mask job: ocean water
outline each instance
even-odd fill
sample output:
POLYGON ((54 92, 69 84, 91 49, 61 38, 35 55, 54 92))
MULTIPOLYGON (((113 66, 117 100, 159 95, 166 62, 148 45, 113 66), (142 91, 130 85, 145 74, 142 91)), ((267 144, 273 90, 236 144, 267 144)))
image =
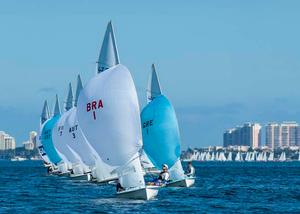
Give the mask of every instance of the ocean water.
POLYGON ((273 163, 219 163, 215 162, 195 163, 197 179, 194 188, 165 188, 161 189, 157 198, 149 201, 129 200, 115 198, 114 187, 99 185, 82 181, 76 181, 66 177, 51 176, 47 174, 40 161, 30 161, 18 162, 0 161, 0 213, 166 213, 288 213, 300 213, 300 162, 273 163))

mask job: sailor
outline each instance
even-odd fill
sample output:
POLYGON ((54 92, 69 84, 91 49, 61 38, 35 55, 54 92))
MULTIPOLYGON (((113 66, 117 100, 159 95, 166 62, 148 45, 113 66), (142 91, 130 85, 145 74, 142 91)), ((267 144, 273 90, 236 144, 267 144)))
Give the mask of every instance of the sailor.
POLYGON ((186 175, 189 176, 194 176, 195 174, 195 169, 192 165, 192 162, 190 162, 192 161, 188 162, 188 165, 186 171, 186 175))
POLYGON ((116 191, 118 192, 126 190, 121 186, 121 185, 119 181, 118 181, 116 187, 116 191))
POLYGON ((168 170, 168 166, 167 164, 163 164, 162 167, 162 171, 161 171, 157 180, 158 180, 158 182, 166 183, 167 182, 170 180, 170 175, 168 170))

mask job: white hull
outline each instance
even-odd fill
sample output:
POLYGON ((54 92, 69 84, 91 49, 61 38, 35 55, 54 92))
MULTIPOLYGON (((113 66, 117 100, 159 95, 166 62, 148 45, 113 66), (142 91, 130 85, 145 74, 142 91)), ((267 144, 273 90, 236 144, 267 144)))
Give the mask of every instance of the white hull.
POLYGON ((167 184, 167 187, 191 187, 195 182, 195 178, 184 178, 186 179, 171 182, 167 184))
MULTIPOLYGON (((59 170, 58 172, 57 175, 59 175, 59 176, 67 176, 70 175, 70 172, 60 172, 59 170)), ((56 173, 53 173, 56 174, 56 173)), ((54 171, 55 172, 55 171, 54 171)))
POLYGON ((75 180, 87 180, 88 178, 87 179, 87 174, 70 174, 70 177, 75 180))
POLYGON ((99 184, 107 184, 111 182, 114 182, 118 180, 118 178, 112 178, 108 179, 99 181, 97 179, 95 180, 91 180, 99 184))
POLYGON ((148 187, 140 188, 135 188, 122 191, 117 193, 117 196, 121 198, 132 199, 149 200, 155 197, 158 193, 159 187, 146 186, 148 187))

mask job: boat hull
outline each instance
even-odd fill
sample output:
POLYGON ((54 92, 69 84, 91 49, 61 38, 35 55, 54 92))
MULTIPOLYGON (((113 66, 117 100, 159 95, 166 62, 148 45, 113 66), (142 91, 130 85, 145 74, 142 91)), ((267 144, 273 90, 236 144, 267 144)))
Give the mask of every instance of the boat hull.
POLYGON ((131 189, 116 193, 118 194, 116 195, 120 198, 133 199, 148 200, 152 199, 156 197, 158 193, 159 187, 157 187, 147 186, 147 187, 136 189, 131 189))
POLYGON ((70 174, 70 178, 74 179, 75 180, 88 180, 88 178, 87 174, 70 174))
POLYGON ((171 182, 166 185, 168 187, 191 187, 195 182, 195 178, 187 178, 180 180, 171 182))

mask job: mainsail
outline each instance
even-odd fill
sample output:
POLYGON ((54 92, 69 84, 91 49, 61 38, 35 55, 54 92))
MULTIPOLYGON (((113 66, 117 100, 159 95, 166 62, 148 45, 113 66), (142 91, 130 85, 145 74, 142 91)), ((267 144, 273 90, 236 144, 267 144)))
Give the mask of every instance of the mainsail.
POLYGON ((157 73, 156 72, 155 66, 156 65, 152 64, 151 71, 148 83, 147 94, 147 99, 148 103, 152 101, 155 97, 160 96, 162 94, 160 84, 157 73))
POLYGON ((40 119, 40 126, 42 126, 42 125, 45 121, 49 119, 50 115, 48 105, 47 100, 45 100, 42 112, 40 119))
POLYGON ((73 95, 72 86, 70 82, 69 84, 68 93, 65 105, 65 109, 66 111, 70 110, 73 106, 73 95))
POLYGON ((104 38, 99 56, 98 65, 97 69, 99 73, 116 65, 120 63, 119 58, 118 52, 113 29, 112 22, 109 22, 107 26, 107 27, 104 38))
POLYGON ((80 93, 83 87, 82 82, 80 75, 78 75, 77 78, 77 85, 75 97, 74 105, 76 108, 78 101, 79 93, 80 93))

